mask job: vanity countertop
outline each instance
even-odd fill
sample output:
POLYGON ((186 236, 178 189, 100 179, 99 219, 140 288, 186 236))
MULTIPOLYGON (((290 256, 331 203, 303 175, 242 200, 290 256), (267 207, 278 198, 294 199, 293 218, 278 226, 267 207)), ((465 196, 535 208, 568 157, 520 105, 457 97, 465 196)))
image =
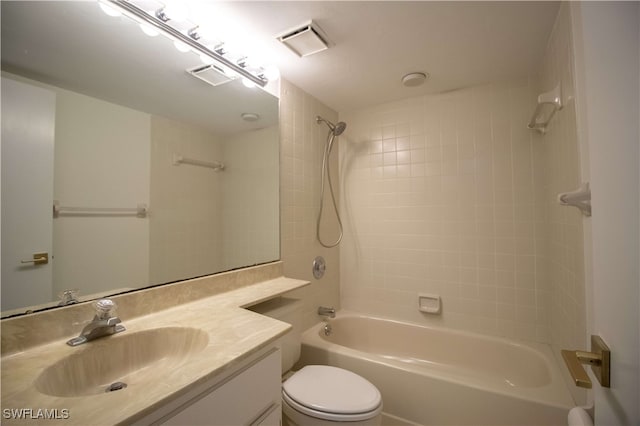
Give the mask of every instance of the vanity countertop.
POLYGON ((63 424, 94 425, 132 423, 163 406, 166 402, 185 394, 194 386, 232 369, 248 357, 272 343, 290 329, 290 325, 243 308, 278 296, 309 284, 305 281, 279 277, 201 299, 133 319, 121 318, 126 331, 72 348, 64 343, 73 336, 2 357, 2 424, 63 424), (207 346, 173 371, 159 371, 152 384, 129 382, 127 388, 120 391, 75 397, 58 397, 45 394, 37 390, 34 383, 43 370, 61 359, 84 350, 95 342, 103 342, 106 349, 110 339, 118 339, 136 332, 163 327, 193 327, 206 332, 209 337, 207 346), (36 420, 44 409, 65 420, 36 420), (28 419, 16 420, 10 410, 22 410, 23 415, 27 415, 28 419))

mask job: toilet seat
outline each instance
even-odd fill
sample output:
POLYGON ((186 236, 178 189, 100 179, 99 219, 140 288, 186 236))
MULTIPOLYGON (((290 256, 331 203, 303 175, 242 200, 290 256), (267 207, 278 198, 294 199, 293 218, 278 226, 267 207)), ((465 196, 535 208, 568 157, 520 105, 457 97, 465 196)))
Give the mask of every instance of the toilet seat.
POLYGON ((382 401, 380 393, 376 387, 368 381, 355 373, 340 368, 329 366, 314 365, 306 366, 297 372, 283 384, 283 400, 297 411, 315 418, 334 421, 359 421, 369 419, 379 414, 382 409, 382 401))

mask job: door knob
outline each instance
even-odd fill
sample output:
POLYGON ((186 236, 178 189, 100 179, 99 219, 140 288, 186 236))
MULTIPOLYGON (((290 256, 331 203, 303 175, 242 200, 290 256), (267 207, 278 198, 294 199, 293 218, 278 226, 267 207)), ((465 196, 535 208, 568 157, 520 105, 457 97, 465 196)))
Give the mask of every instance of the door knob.
POLYGON ((28 260, 21 260, 21 264, 28 264, 39 265, 48 264, 49 258, 48 253, 44 252, 39 252, 41 253, 35 253, 33 254, 33 258, 28 260))

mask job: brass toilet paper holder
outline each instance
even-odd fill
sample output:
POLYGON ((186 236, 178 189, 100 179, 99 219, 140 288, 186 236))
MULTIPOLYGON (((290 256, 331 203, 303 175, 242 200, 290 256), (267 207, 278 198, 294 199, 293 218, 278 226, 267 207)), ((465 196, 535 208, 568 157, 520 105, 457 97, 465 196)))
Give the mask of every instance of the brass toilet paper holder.
POLYGON ((561 350, 562 355, 576 386, 586 388, 592 388, 592 383, 582 364, 586 364, 591 365, 592 371, 602 387, 610 387, 610 349, 602 339, 596 335, 591 335, 591 352, 580 351, 576 350, 561 350))

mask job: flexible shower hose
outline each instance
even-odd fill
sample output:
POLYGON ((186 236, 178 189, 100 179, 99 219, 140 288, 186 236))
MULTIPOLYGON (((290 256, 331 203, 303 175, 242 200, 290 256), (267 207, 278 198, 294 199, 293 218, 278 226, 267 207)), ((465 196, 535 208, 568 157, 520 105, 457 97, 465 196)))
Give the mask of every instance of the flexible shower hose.
POLYGON ((322 164, 321 178, 320 204, 316 230, 316 236, 319 243, 326 248, 332 248, 337 246, 341 242, 343 235, 343 227, 338 209, 332 184, 330 171, 329 158, 333 145, 335 134, 333 130, 330 130, 327 136, 327 142, 325 146, 322 164), (320 224, 323 212, 325 185, 325 176, 326 176, 328 183, 333 207, 337 220, 339 228, 339 236, 335 242, 331 243, 325 243, 322 239, 320 233, 320 224))

